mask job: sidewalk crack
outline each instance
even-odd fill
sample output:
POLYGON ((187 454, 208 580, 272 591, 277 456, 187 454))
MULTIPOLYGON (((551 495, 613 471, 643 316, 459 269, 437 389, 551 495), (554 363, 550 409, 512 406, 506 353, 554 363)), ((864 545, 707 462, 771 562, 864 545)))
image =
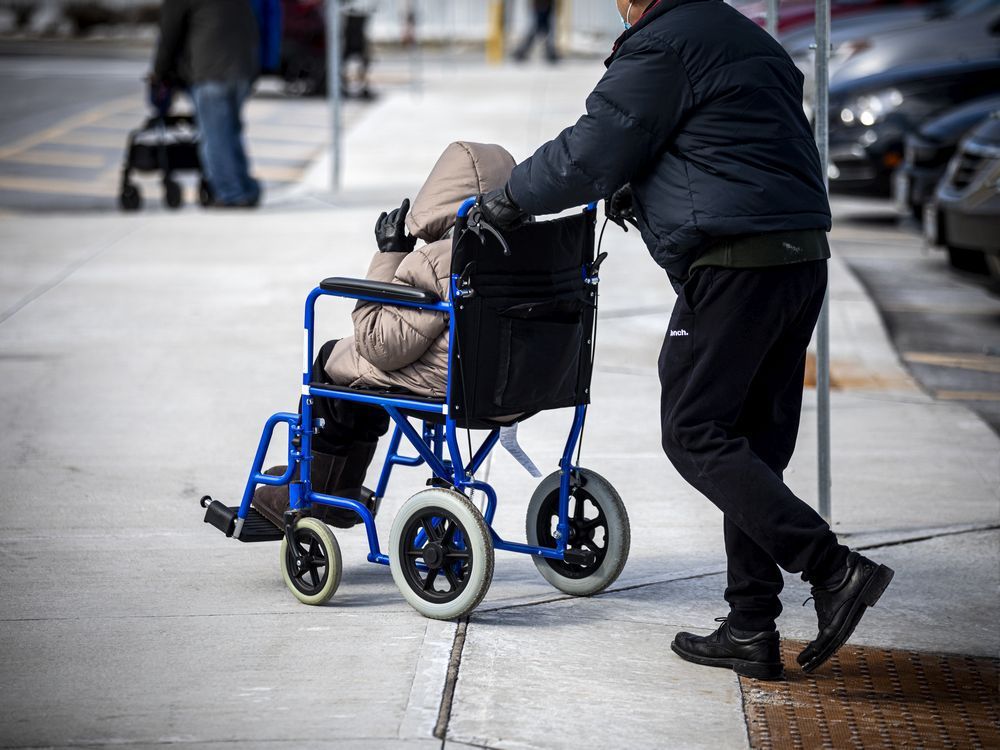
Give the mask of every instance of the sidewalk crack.
POLYGON ((441 748, 444 750, 452 709, 457 681, 469 623, 469 619, 467 615, 461 619, 457 625, 448 666, 437 722, 432 736, 442 741, 441 748))

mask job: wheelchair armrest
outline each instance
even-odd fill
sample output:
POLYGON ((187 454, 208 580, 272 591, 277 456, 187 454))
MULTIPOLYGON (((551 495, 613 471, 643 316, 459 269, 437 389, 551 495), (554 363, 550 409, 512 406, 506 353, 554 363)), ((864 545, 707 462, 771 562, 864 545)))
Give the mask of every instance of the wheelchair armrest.
POLYGON ((337 277, 330 277, 320 282, 320 288, 325 291, 368 296, 381 299, 389 302, 393 301, 426 304, 435 304, 440 302, 440 298, 436 293, 402 284, 398 284, 361 279, 337 277))

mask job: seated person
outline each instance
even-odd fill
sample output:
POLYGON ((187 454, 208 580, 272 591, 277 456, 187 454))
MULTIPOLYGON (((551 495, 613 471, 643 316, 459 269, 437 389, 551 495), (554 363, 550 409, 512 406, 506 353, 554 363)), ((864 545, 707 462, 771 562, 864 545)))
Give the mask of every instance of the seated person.
MULTIPOLYGON (((380 215, 375 230, 379 251, 371 260, 367 279, 402 284, 436 292, 443 299, 449 298, 452 248, 451 233, 459 206, 466 198, 504 187, 515 164, 513 157, 498 145, 457 142, 446 147, 411 206, 405 199, 399 209, 380 215), (414 249, 417 238, 427 243, 414 249)), ((322 345, 312 366, 312 382, 361 388, 402 390, 417 395, 444 399, 446 386, 448 350, 448 319, 443 313, 375 303, 359 303, 353 313, 354 335, 322 345)), ((382 408, 335 399, 315 398, 313 416, 326 422, 313 439, 311 479, 314 492, 358 496, 379 439, 388 430, 389 416, 382 408)), ((289 505, 289 487, 261 485, 253 495, 252 506, 277 526, 283 527, 283 514, 289 505)), ((361 521, 352 511, 314 505, 311 514, 334 527, 348 528, 361 521)), ((286 466, 268 468, 267 474, 283 475, 286 466)))

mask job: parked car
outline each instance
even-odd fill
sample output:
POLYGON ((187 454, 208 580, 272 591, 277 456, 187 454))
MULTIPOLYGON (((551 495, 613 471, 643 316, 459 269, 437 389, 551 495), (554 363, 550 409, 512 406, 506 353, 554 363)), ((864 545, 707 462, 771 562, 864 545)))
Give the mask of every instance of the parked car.
POLYGON ((996 288, 1000 288, 1000 114, 992 116, 978 126, 963 140, 938 186, 933 202, 926 205, 924 230, 929 244, 947 247, 951 264, 961 269, 988 274, 996 288))
POLYGON ((908 133, 916 131, 921 123, 959 104, 996 93, 1000 79, 1000 54, 992 59, 963 62, 929 62, 897 68, 878 74, 831 83, 830 91, 829 174, 831 191, 890 196, 890 174, 903 163, 904 138, 908 133))
MULTIPOLYGON (((887 8, 833 19, 831 29, 830 79, 832 84, 842 83, 889 71, 895 68, 940 60, 964 61, 1000 57, 1000 0, 943 0, 928 6, 887 8)), ((814 32, 812 28, 803 28, 781 37, 782 43, 806 78, 804 92, 807 104, 811 107, 814 91, 814 32)))
POLYGON ((900 214, 922 220, 924 204, 933 198, 935 190, 957 148, 962 137, 978 124, 1000 110, 1000 93, 993 96, 976 99, 929 120, 916 131, 907 135, 905 141, 903 165, 895 172, 892 184, 894 202, 900 214))
MULTIPOLYGON (((816 0, 779 0, 778 34, 783 34, 814 24, 816 0)), ((844 16, 867 13, 877 9, 929 5, 934 0, 830 0, 831 17, 835 19, 844 16)), ((759 25, 766 27, 768 4, 765 0, 729 0, 730 4, 759 25)))

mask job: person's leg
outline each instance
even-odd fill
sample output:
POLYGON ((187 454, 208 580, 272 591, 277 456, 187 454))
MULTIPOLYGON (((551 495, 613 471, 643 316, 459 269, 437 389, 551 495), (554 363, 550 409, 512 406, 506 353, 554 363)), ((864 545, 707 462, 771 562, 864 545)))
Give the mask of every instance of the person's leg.
POLYGON ((804 573, 809 580, 829 575, 846 553, 825 521, 785 486, 779 474, 751 448, 750 440, 735 429, 760 366, 778 343, 813 327, 816 319, 810 313, 825 289, 825 263, 817 262, 770 269, 700 269, 678 298, 660 358, 664 450, 681 475, 717 505, 732 523, 784 570, 804 573))
MULTIPOLYGON (((809 322, 813 317, 813 309, 805 308, 801 325, 788 335, 784 336, 767 354, 751 384, 733 432, 747 438, 751 449, 780 479, 791 458, 797 437, 801 410, 806 351, 811 333, 809 322)), ((745 630, 765 630, 773 628, 773 622, 782 610, 779 596, 784 584, 780 570, 771 557, 733 522, 727 518, 723 523, 728 565, 728 582, 725 597, 730 606, 730 621, 734 627, 745 630)), ((822 296, 818 295, 813 305, 821 304, 822 296)))
POLYGON ((538 12, 538 19, 537 23, 538 33, 542 35, 544 40, 546 57, 549 62, 554 62, 558 60, 558 56, 555 44, 555 30, 553 20, 553 11, 549 9, 538 12))
POLYGON ((232 146, 232 134, 236 131, 234 101, 230 85, 215 80, 193 85, 192 90, 199 127, 199 147, 203 172, 212 190, 214 202, 220 205, 231 205, 240 203, 245 197, 243 184, 232 146))
POLYGON ((244 195, 243 201, 249 204, 255 204, 260 201, 261 189, 259 182, 251 176, 245 144, 242 110, 246 100, 252 92, 252 83, 248 81, 238 81, 232 88, 234 115, 233 121, 234 127, 231 140, 236 168, 244 195))

